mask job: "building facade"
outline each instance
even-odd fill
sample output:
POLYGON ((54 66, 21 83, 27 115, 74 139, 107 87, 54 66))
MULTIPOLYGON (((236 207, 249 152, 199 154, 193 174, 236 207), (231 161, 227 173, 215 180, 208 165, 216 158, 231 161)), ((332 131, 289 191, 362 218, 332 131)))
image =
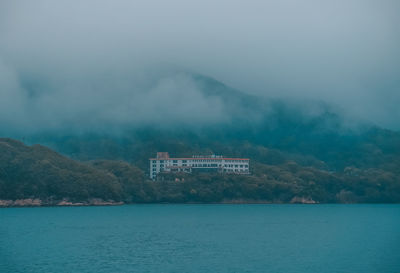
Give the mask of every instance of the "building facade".
POLYGON ((214 155, 208 156, 193 156, 190 158, 170 158, 168 152, 158 152, 156 158, 150 158, 150 178, 155 180, 159 173, 180 172, 190 173, 207 172, 232 173, 239 174, 250 174, 249 169, 249 158, 228 158, 221 156, 214 155))

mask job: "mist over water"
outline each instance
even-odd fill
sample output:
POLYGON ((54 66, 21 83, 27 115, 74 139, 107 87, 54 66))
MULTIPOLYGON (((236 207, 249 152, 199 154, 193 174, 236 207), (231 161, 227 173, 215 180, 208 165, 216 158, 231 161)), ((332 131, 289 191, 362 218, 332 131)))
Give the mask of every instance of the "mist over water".
POLYGON ((167 2, 157 1, 100 1, 88 0, 72 4, 68 1, 35 1, 1 2, 0 7, 0 125, 3 131, 37 132, 43 130, 102 131, 114 128, 159 124, 166 126, 197 124, 213 124, 231 122, 229 108, 221 97, 206 95, 193 75, 201 74, 209 76, 245 93, 268 98, 280 98, 304 104, 305 112, 318 113, 318 107, 309 107, 308 101, 325 101, 350 121, 356 119, 368 121, 389 129, 400 130, 400 76, 400 5, 398 1, 293 1, 205 1, 194 3, 177 0, 167 2))

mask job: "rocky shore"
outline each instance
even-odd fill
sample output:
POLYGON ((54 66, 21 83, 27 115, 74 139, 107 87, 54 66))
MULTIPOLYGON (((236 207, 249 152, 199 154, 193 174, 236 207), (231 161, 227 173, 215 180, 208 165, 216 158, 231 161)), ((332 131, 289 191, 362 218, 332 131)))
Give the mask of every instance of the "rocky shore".
POLYGON ((290 203, 295 204, 316 204, 319 202, 317 202, 311 198, 309 197, 304 197, 296 196, 291 199, 290 203))
MULTIPOLYGON (((86 201, 76 202, 70 201, 69 199, 65 198, 61 200, 43 200, 36 198, 27 198, 29 199, 8 200, 0 199, 0 208, 13 207, 36 207, 59 206, 113 206, 126 204, 123 202, 119 202, 112 200, 105 200, 97 198, 93 198, 86 201)), ((232 200, 225 200, 221 202, 211 203, 216 204, 274 204, 283 204, 280 202, 270 202, 266 200, 237 199, 232 200)), ((295 196, 290 202, 290 204, 317 204, 319 203, 308 197, 301 197, 295 196)), ((193 204, 203 204, 202 202, 193 204)))
POLYGON ((66 198, 61 200, 42 200, 37 198, 33 199, 32 197, 27 199, 5 200, 0 199, 0 207, 30 207, 53 206, 106 206, 121 205, 125 203, 112 200, 107 200, 99 199, 95 198, 80 202, 73 202, 66 198))

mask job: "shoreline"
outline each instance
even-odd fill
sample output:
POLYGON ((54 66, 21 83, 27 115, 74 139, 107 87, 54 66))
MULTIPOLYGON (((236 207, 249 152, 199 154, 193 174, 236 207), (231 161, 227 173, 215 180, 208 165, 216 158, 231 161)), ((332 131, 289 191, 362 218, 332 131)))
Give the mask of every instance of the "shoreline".
POLYGON ((124 202, 119 202, 112 200, 106 200, 94 198, 86 201, 78 202, 73 202, 67 199, 58 200, 46 201, 36 198, 36 199, 29 198, 27 199, 8 200, 0 199, 0 208, 9 208, 32 207, 66 207, 89 206, 113 206, 124 205, 124 202))
POLYGON ((101 206, 111 206, 134 205, 149 205, 153 204, 158 205, 225 205, 299 205, 319 205, 334 204, 338 205, 361 204, 400 204, 398 203, 321 203, 313 200, 302 198, 293 198, 290 202, 286 202, 262 200, 247 200, 243 199, 231 200, 225 200, 218 202, 158 202, 134 203, 136 202, 129 203, 111 200, 105 200, 97 198, 93 198, 85 201, 77 202, 73 202, 66 198, 65 199, 59 200, 44 201, 40 199, 28 199, 8 200, 0 199, 0 208, 11 208, 56 207, 78 207, 101 206))
POLYGON ((39 208, 44 207, 42 208, 59 207, 99 207, 118 206, 141 205, 305 205, 309 206, 328 205, 399 205, 400 203, 317 203, 313 204, 303 203, 290 203, 274 202, 276 203, 270 202, 244 202, 240 203, 236 202, 203 203, 199 202, 197 203, 193 202, 181 203, 159 202, 149 203, 132 203, 116 202, 111 204, 107 203, 101 204, 75 203, 66 205, 51 204, 33 205, 14 205, 6 206, 0 205, 0 209, 17 208, 39 208))
POLYGON ((204 205, 346 205, 373 204, 400 204, 398 203, 324 203, 314 202, 316 203, 306 202, 302 203, 298 202, 274 202, 263 200, 226 200, 219 202, 166 202, 128 203, 120 201, 120 202, 109 200, 93 199, 88 201, 82 202, 73 202, 64 200, 60 200, 53 202, 44 202, 38 199, 30 199, 8 200, 0 200, 0 208, 23 208, 46 207, 78 207, 101 206, 112 206, 135 205, 204 205))
POLYGON ((108 200, 104 200, 100 198, 92 198, 88 200, 84 201, 76 202, 70 201, 67 197, 60 200, 42 200, 38 198, 30 198, 24 199, 10 200, 0 199, 0 208, 19 207, 40 207, 79 206, 115 206, 129 204, 318 204, 320 203, 310 198, 300 197, 297 196, 292 198, 290 202, 284 203, 286 202, 262 200, 243 199, 223 200, 219 202, 165 202, 133 203, 127 203, 120 201, 108 200))

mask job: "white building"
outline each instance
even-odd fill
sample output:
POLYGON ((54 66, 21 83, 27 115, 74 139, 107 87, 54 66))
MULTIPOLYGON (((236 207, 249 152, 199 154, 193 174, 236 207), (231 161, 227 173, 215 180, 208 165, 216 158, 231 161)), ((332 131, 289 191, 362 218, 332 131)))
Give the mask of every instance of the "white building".
POLYGON ((156 158, 150 158, 150 178, 154 180, 160 172, 184 172, 188 173, 205 172, 235 173, 238 174, 249 174, 249 158, 226 158, 222 156, 210 155, 212 156, 194 156, 190 158, 170 158, 168 152, 158 152, 156 158))

